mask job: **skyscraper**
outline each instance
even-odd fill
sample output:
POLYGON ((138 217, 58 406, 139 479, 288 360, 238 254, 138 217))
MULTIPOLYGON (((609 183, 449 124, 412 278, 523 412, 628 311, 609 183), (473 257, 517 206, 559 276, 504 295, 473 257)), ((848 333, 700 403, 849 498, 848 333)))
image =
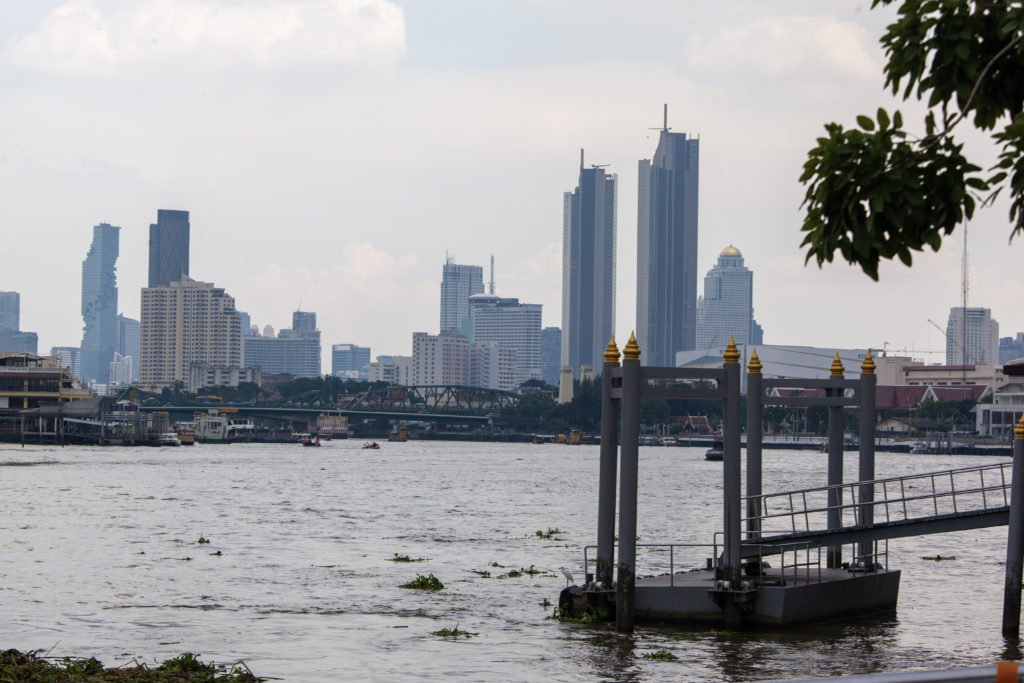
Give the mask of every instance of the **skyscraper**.
POLYGON ((155 287, 182 280, 189 272, 189 245, 190 227, 188 211, 168 210, 160 209, 158 213, 157 223, 150 225, 149 260, 149 272, 148 287, 155 287))
POLYGON ((19 292, 0 292, 0 328, 16 331, 20 330, 20 297, 19 292))
POLYGON ((602 167, 585 168, 581 149, 579 181, 575 190, 563 194, 563 251, 561 364, 573 366, 575 375, 579 374, 581 365, 590 365, 600 372, 603 352, 614 330, 617 176, 606 174, 602 167))
POLYGON ((544 327, 541 332, 541 362, 543 379, 548 385, 558 386, 561 363, 561 329, 557 327, 544 327))
POLYGON ((946 333, 946 365, 996 365, 998 361, 999 337, 998 322, 992 319, 990 309, 969 307, 965 309, 961 307, 954 307, 950 309, 946 333))
POLYGON ((119 227, 102 223, 93 227, 93 240, 82 266, 82 284, 81 311, 84 323, 83 337, 81 345, 80 378, 83 382, 108 384, 110 363, 118 346, 118 292, 116 278, 116 263, 119 253, 119 227))
POLYGON ((116 350, 121 356, 132 359, 130 382, 137 382, 139 378, 140 346, 140 322, 120 314, 117 316, 118 326, 118 341, 116 350))
POLYGON ((191 363, 202 363, 226 368, 239 366, 239 318, 235 310, 235 299, 210 283, 186 280, 142 289, 140 331, 140 382, 147 386, 169 386, 177 382, 188 382, 191 363))
POLYGON ((669 132, 666 107, 665 121, 653 159, 639 161, 638 196, 637 294, 637 339, 642 351, 641 362, 646 365, 675 366, 675 352, 694 349, 696 340, 699 140, 687 138, 686 134, 669 132))
POLYGON ((478 294, 470 298, 473 344, 496 342, 515 352, 515 386, 530 379, 542 378, 541 347, 541 330, 542 308, 541 304, 521 304, 517 298, 504 298, 488 294, 478 294))
POLYGON ((448 258, 444 266, 441 285, 440 312, 440 330, 460 330, 464 323, 469 317, 469 297, 484 292, 481 266, 455 264, 453 258, 448 258))
POLYGON ((697 325, 696 348, 701 349, 715 348, 726 344, 731 336, 736 344, 759 343, 760 329, 753 317, 752 293, 753 289, 753 274, 744 264, 743 257, 739 250, 730 245, 722 251, 715 266, 706 274, 704 281, 704 292, 697 305, 697 325))

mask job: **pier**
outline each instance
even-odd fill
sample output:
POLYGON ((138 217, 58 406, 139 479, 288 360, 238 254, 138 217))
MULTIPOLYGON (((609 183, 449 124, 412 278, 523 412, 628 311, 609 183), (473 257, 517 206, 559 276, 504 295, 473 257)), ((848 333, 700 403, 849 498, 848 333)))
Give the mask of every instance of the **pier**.
POLYGON ((1003 631, 1012 636, 1019 632, 1022 567, 1024 563, 1024 418, 1018 428, 1011 462, 884 478, 875 478, 874 363, 868 350, 858 379, 848 379, 837 355, 827 379, 795 380, 764 377, 755 351, 747 368, 747 441, 741 443, 739 355, 731 341, 721 369, 640 367, 640 349, 632 336, 624 349, 622 364, 613 338, 605 353, 597 543, 584 548, 585 585, 566 588, 560 597, 560 608, 571 611, 586 610, 614 614, 618 631, 631 632, 635 620, 681 621, 738 626, 783 626, 894 608, 898 598, 901 570, 888 566, 888 541, 897 538, 1009 525, 1003 631), (723 451, 722 530, 703 542, 636 543, 639 400, 647 398, 709 398, 723 401, 723 451), (766 493, 762 492, 761 413, 767 405, 828 406, 827 480, 817 487, 766 493), (858 477, 854 482, 843 482, 843 415, 849 407, 859 414, 858 477), (660 552, 656 575, 637 577, 637 551, 660 552), (746 482, 741 481, 741 452, 746 451, 746 482))

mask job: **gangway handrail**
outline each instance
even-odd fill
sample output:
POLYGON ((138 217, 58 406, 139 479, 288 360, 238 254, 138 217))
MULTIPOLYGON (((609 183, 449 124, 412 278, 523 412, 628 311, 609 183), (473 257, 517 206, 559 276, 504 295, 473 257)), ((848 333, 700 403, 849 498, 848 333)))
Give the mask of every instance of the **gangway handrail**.
POLYGON ((752 509, 760 511, 756 518, 761 525, 766 520, 789 520, 790 534, 815 529, 812 518, 816 519, 832 510, 839 510, 841 518, 852 511, 854 526, 865 523, 865 512, 868 508, 883 510, 885 523, 894 519, 911 520, 911 510, 922 501, 931 501, 931 511, 936 516, 940 516, 940 498, 952 501, 953 515, 980 510, 990 510, 1009 506, 1010 477, 1006 475, 1012 466, 1012 462, 1004 462, 840 484, 764 494, 743 499, 757 501, 755 506, 744 505, 743 510, 752 509), (909 485, 923 480, 927 482, 923 492, 908 494, 909 485), (985 482, 985 472, 1000 471, 995 483, 985 482), (975 502, 980 493, 980 506, 970 506, 969 497, 975 495, 975 502), (963 477, 977 474, 977 482, 963 482, 963 477), (861 500, 861 495, 866 490, 871 492, 871 500, 861 500), (948 486, 936 483, 948 479, 948 486), (875 498, 879 488, 882 496, 875 498))

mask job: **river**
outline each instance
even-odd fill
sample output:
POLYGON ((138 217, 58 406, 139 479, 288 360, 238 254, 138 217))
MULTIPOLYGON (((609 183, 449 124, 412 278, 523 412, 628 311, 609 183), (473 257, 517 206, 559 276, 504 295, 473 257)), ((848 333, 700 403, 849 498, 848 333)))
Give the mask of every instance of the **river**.
MULTIPOLYGON (((746 681, 990 664, 1005 654, 1000 630, 1006 527, 898 540, 889 544, 889 567, 904 570, 897 612, 853 621, 768 632, 707 631, 639 625, 633 637, 616 634, 612 625, 565 624, 549 617, 566 580, 557 569, 565 565, 582 581, 582 547, 596 538, 597 446, 428 442, 384 443, 379 451, 362 450, 358 441, 332 441, 317 449, 278 444, 201 445, 177 448, 24 447, 0 443, 0 648, 50 651, 52 655, 95 656, 110 666, 136 659, 149 664, 190 650, 218 663, 244 660, 256 674, 294 681, 461 679, 472 681, 711 680, 746 681), (434 574, 446 587, 436 593, 398 588, 419 575, 434 574), (454 640, 431 634, 455 626, 475 635, 454 640), (665 648, 677 659, 661 662, 643 657, 665 648), (540 573, 508 577, 508 573, 532 567, 540 573), (938 554, 957 557, 941 563, 922 558, 938 554), (393 562, 396 553, 422 562, 393 562)), ((702 448, 641 448, 639 541, 709 542, 721 519, 721 464, 704 461, 702 448)), ((814 451, 765 451, 765 492, 824 485, 826 457, 814 451)), ((879 453, 878 477, 1005 461, 989 456, 931 456, 879 453)), ((847 481, 856 479, 856 454, 847 454, 847 481)))

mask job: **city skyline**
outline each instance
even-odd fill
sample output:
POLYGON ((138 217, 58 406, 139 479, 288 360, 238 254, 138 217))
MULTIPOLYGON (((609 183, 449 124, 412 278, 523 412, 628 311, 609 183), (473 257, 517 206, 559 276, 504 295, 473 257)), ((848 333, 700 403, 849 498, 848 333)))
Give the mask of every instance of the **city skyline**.
MULTIPOLYGON (((138 319, 139 291, 147 282, 148 228, 160 206, 191 211, 191 271, 226 288, 255 319, 285 321, 299 302, 321 312, 324 343, 355 341, 384 354, 409 353, 408 331, 436 329, 437 264, 448 246, 466 263, 486 264, 492 252, 499 258, 498 293, 544 304, 545 326, 560 325, 560 192, 574 185, 579 147, 601 153, 590 160, 620 175, 616 336, 622 343, 635 326, 636 160, 652 154, 666 101, 675 131, 700 133, 702 170, 697 271, 706 272, 724 243, 741 245, 758 277, 758 319, 779 343, 929 350, 944 358, 945 338, 929 324, 959 304, 959 237, 936 253, 914 254, 914 267, 884 263, 879 284, 844 264, 805 268, 800 235, 801 165, 827 121, 854 123, 856 115, 894 106, 885 89, 879 40, 894 8, 867 10, 862 3, 783 0, 770 6, 741 0, 726 6, 686 7, 671 2, 609 3, 486 3, 486 7, 446 0, 433 7, 380 0, 372 13, 327 12, 314 18, 303 3, 281 0, 296 16, 294 31, 260 43, 242 35, 236 18, 253 18, 245 4, 217 3, 169 14, 165 5, 103 1, 79 13, 68 0, 0 5, 0 85, 7 96, 0 122, 21 144, 4 150, 0 187, 13 222, 9 253, 45 253, 54 270, 34 268, 32 258, 6 261, 0 290, 21 292, 22 329, 39 332, 40 349, 79 343, 78 300, 53 293, 78 289, 74 272, 89 244, 82 227, 104 221, 123 226, 118 274, 123 314, 138 319), (823 327, 808 312, 839 307, 844 316, 823 327), (137 40, 138 28, 171 27, 157 43, 137 40), (354 41, 308 40, 311 35, 362 36, 354 41), (929 298, 909 308, 927 282, 929 298), (482 168, 481 149, 497 160, 482 168)), ((993 208, 978 210, 971 224, 971 306, 988 306, 1008 334, 1024 329, 1024 317, 1012 305, 1024 291, 1017 241, 1010 247, 1004 196, 993 208)), ((920 120, 919 103, 899 103, 907 119, 920 120)), ((980 137, 964 130, 968 154, 980 137)))

